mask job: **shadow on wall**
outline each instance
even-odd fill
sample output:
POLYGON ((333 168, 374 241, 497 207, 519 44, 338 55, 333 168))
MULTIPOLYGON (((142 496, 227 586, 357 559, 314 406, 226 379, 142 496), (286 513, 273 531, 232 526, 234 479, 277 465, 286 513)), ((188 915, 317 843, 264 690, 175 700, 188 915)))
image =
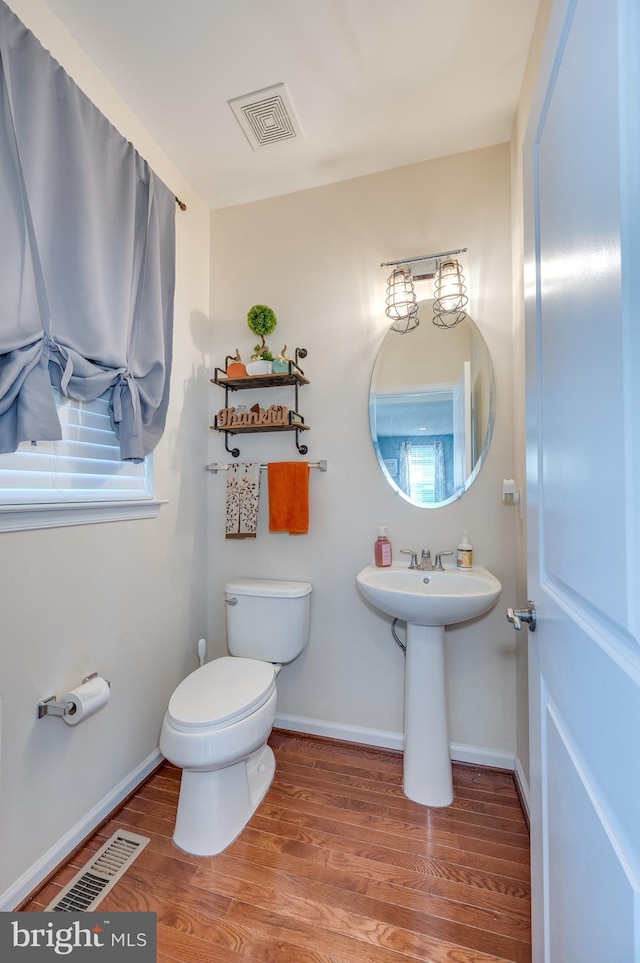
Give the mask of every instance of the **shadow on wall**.
MULTIPOLYGON (((210 346, 212 334, 212 321, 203 312, 193 311, 191 317, 191 331, 193 343, 200 351, 201 363, 192 367, 192 374, 179 385, 174 383, 172 404, 180 408, 180 418, 168 438, 168 455, 172 471, 179 479, 179 486, 175 530, 169 534, 170 539, 192 538, 193 573, 200 573, 200 578, 190 578, 189 593, 188 637, 194 639, 193 664, 190 658, 185 671, 191 671, 197 667, 195 659, 195 641, 206 634, 207 617, 206 604, 206 549, 207 473, 205 469, 208 454, 210 366, 210 346), (197 513, 201 519, 201 524, 193 527, 194 506, 198 506, 197 513)), ((158 496, 164 497, 162 490, 157 488, 158 496)))

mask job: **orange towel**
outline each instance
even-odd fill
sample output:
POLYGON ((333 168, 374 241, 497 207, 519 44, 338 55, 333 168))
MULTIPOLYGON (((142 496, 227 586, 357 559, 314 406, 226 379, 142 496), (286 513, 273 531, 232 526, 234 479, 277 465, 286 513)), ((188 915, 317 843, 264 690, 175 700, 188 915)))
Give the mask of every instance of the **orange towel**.
POLYGON ((308 462, 282 462, 268 464, 269 518, 269 532, 287 532, 291 534, 307 534, 309 526, 309 466, 308 462))

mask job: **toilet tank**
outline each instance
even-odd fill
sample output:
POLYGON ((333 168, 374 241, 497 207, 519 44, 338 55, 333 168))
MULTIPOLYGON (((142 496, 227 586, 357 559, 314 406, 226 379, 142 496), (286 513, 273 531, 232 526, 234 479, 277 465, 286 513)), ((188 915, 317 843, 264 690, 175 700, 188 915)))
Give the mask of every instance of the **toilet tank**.
POLYGON ((257 659, 268 662, 286 664, 299 656, 307 644, 309 635, 311 584, 306 582, 249 578, 233 578, 225 586, 225 602, 228 650, 234 656, 257 659))

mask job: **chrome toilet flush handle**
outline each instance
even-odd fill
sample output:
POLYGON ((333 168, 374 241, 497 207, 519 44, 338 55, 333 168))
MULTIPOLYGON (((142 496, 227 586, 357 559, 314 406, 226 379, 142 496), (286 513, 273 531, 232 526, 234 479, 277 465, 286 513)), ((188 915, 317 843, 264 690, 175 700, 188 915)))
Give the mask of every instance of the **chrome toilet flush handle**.
POLYGON ((230 598, 225 598, 225 604, 229 605, 234 606, 238 604, 238 600, 235 596, 230 598))

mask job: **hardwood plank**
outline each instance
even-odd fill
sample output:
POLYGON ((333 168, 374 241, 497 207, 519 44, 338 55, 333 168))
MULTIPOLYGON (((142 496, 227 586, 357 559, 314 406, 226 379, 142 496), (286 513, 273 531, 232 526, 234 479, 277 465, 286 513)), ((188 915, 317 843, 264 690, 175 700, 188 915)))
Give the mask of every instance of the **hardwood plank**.
POLYGON ((294 941, 289 941, 286 929, 282 928, 276 933, 265 934, 258 932, 250 925, 250 921, 243 923, 233 919, 216 919, 207 914, 198 913, 181 905, 163 906, 158 913, 158 924, 164 927, 171 927, 200 941, 207 946, 215 945, 216 961, 219 948, 232 952, 243 959, 267 961, 274 963, 332 963, 332 957, 321 950, 323 940, 318 937, 314 947, 303 947, 294 941))
POLYGON ((475 892, 467 893, 459 887, 455 892, 455 899, 431 894, 371 878, 369 874, 353 872, 351 866, 347 872, 327 864, 326 854, 323 859, 314 855, 316 848, 298 844, 299 848, 294 854, 302 861, 297 865, 290 858, 292 844, 276 845, 264 844, 264 835, 245 832, 228 851, 229 855, 245 859, 253 866, 263 866, 302 876, 307 880, 326 882, 347 890, 381 899, 391 906, 396 905, 459 922, 518 939, 529 940, 528 914, 511 914, 504 907, 499 913, 499 904, 496 900, 490 910, 472 904, 475 892))
POLYGON ((417 826, 396 819, 391 816, 374 821, 366 817, 339 814, 323 809, 312 809, 306 806, 298 826, 300 830, 314 829, 357 838, 362 835, 363 827, 367 832, 367 838, 378 845, 426 856, 443 856, 453 861, 466 862, 469 858, 474 865, 489 867, 492 860, 503 861, 513 868, 506 874, 528 879, 529 851, 517 846, 505 845, 493 839, 479 839, 437 829, 417 826))
POLYGON ((151 910, 158 914, 158 961, 164 963, 417 963, 526 963, 530 960, 528 833, 511 773, 454 764, 454 804, 444 809, 421 807, 402 794, 402 757, 399 753, 276 730, 270 740, 276 755, 276 777, 261 806, 238 839, 222 855, 204 858, 182 852, 171 842, 182 772, 166 762, 23 908, 40 911, 116 829, 128 828, 149 837, 148 846, 102 902, 101 910, 151 910))
POLYGON ((202 872, 197 875, 194 884, 215 893, 231 897, 238 902, 246 902, 263 910, 318 927, 332 935, 346 933, 364 943, 405 954, 409 959, 447 961, 457 958, 451 954, 455 947, 475 952, 468 958, 480 961, 497 956, 515 963, 526 963, 530 956, 527 944, 492 935, 490 939, 479 930, 472 936, 465 927, 451 928, 470 943, 488 941, 497 949, 495 954, 430 933, 440 928, 437 921, 423 919, 420 914, 402 913, 402 923, 409 923, 409 928, 389 920, 389 909, 377 901, 368 901, 364 906, 357 901, 368 899, 352 895, 347 899, 344 892, 334 893, 331 887, 305 884, 304 879, 289 885, 275 874, 262 874, 258 882, 246 878, 255 875, 246 864, 238 863, 243 866, 242 877, 220 872, 202 872), (377 918, 373 910, 381 911, 381 918, 377 918), (501 952, 504 947, 508 949, 508 956, 501 952))
POLYGON ((527 834, 514 834, 494 827, 478 826, 474 822, 466 821, 463 815, 454 820, 442 811, 426 808, 422 815, 410 810, 400 813, 381 805, 352 799, 348 796, 322 792, 314 792, 293 783, 274 782, 269 794, 270 800, 300 814, 324 816, 344 820, 367 828, 389 829, 401 832, 414 829, 419 834, 440 830, 457 839, 460 846, 465 847, 465 840, 478 839, 513 847, 522 850, 526 861, 529 848, 529 842, 527 834))
MULTIPOLYGON (((406 799, 395 775, 393 779, 382 779, 377 771, 356 770, 352 767, 341 766, 336 769, 328 767, 325 761, 320 768, 315 765, 311 770, 306 766, 286 759, 280 763, 278 770, 279 778, 285 778, 305 784, 310 782, 319 788, 326 785, 328 791, 339 789, 344 792, 355 790, 354 798, 367 798, 363 793, 370 794, 371 799, 404 808, 414 809, 416 804, 406 799)), ((517 832, 527 831, 522 825, 522 814, 516 799, 510 807, 504 805, 499 794, 494 794, 490 799, 469 799, 459 795, 455 798, 451 809, 463 808, 467 811, 496 817, 508 823, 507 828, 517 832)))
MULTIPOLYGON (((277 913, 264 911, 248 903, 234 902, 230 908, 228 918, 247 922, 255 931, 266 934, 286 933, 288 939, 309 947, 321 945, 329 952, 334 963, 408 963, 416 958, 362 941, 346 932, 329 932, 291 917, 285 917, 277 913)), ((422 963, 506 963, 493 955, 470 953, 462 948, 445 946, 436 948, 433 953, 421 956, 422 963)), ((426 945, 423 953, 428 954, 426 945)))
MULTIPOLYGON (((337 876, 347 877, 351 888, 364 891, 371 880, 384 881, 392 885, 426 894, 439 895, 456 903, 463 902, 496 912, 514 915, 529 922, 529 885, 528 880, 519 892, 508 894, 478 887, 409 869, 399 868, 394 862, 384 863, 369 857, 351 853, 347 845, 341 851, 337 846, 332 849, 323 846, 322 851, 327 853, 327 867, 337 876)), ((284 840, 276 840, 275 844, 268 841, 266 835, 261 833, 255 835, 249 826, 233 846, 252 845, 291 855, 284 840)), ((302 858, 309 850, 297 849, 295 855, 302 858)), ((311 846, 310 850, 316 850, 318 846, 311 846)), ((306 867, 304 871, 308 874, 310 869, 306 867)), ((295 865, 294 872, 300 871, 295 865)), ((254 852, 251 859, 257 858, 254 852)))
POLYGON ((444 846, 427 838, 422 840, 403 839, 394 834, 369 828, 364 844, 360 827, 342 824, 336 820, 315 817, 309 819, 299 832, 298 837, 306 842, 324 846, 331 850, 369 856, 380 861, 415 869, 436 865, 442 862, 493 876, 499 876, 522 882, 529 882, 529 868, 527 863, 505 856, 502 847, 495 854, 479 853, 454 846, 444 846))

